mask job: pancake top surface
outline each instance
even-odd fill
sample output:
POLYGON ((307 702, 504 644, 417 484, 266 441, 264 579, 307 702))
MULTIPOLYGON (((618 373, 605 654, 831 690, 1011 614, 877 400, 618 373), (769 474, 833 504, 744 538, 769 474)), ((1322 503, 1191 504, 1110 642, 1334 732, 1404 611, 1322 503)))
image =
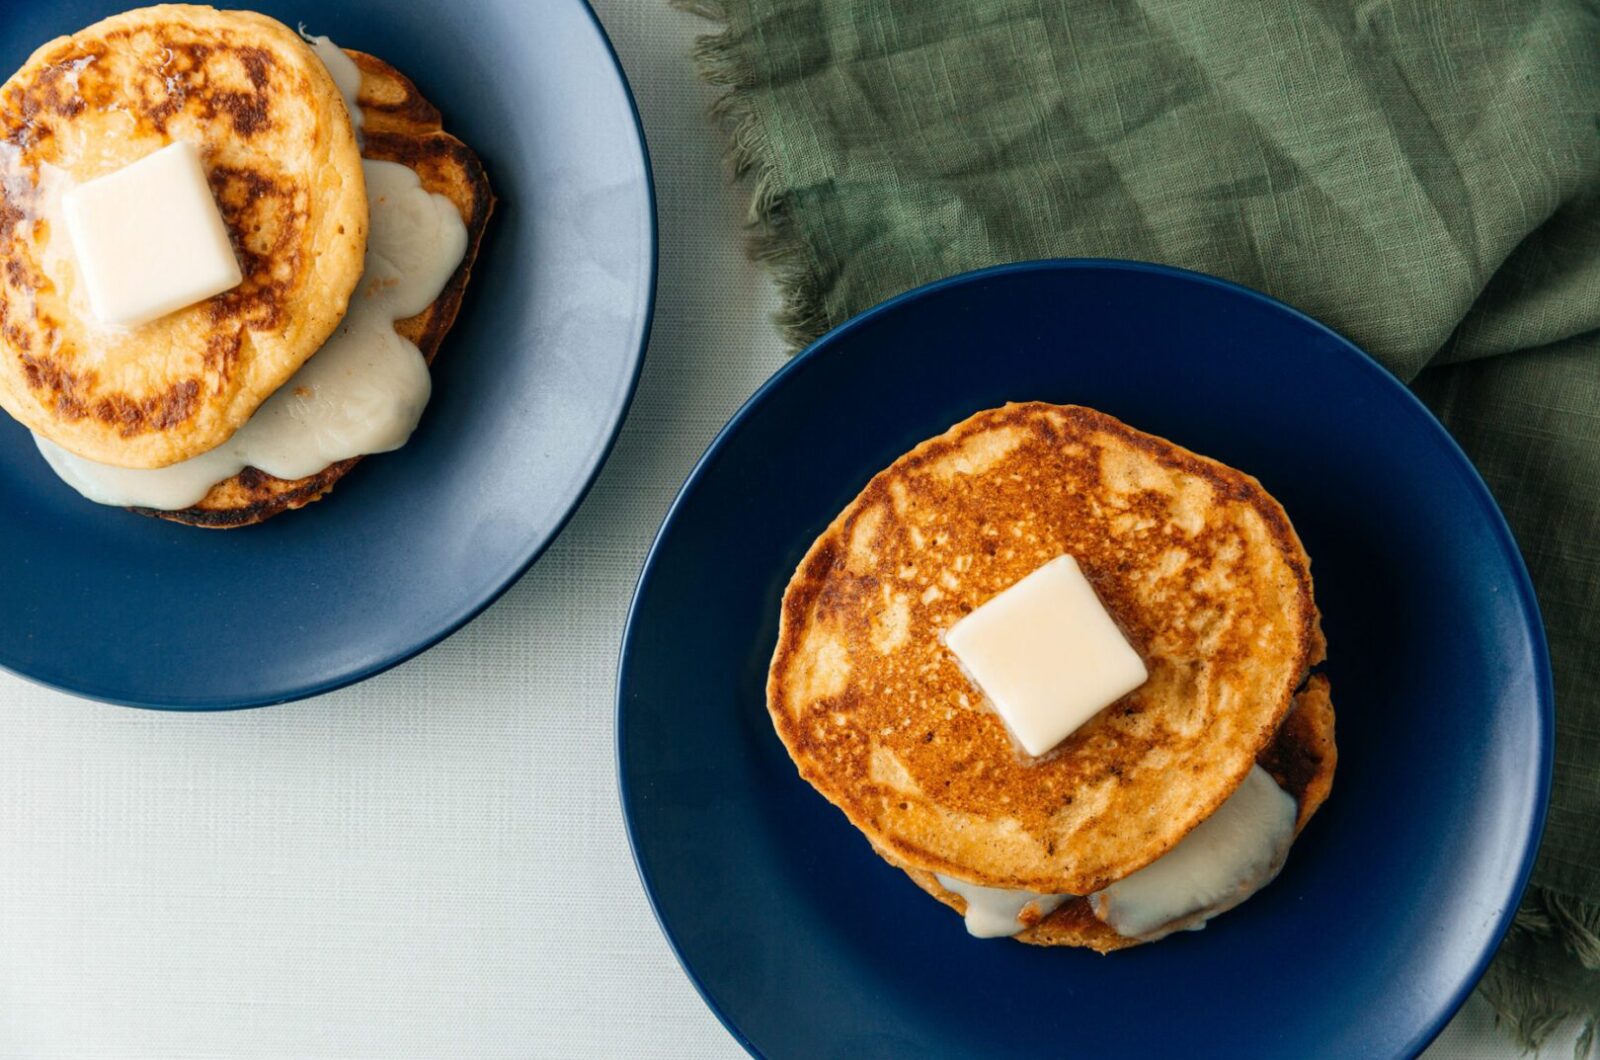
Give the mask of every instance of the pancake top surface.
POLYGON ((264 15, 183 5, 165 5, 127 12, 41 46, 0 92, 0 405, 30 428, 84 457, 119 466, 156 467, 199 454, 221 443, 324 342, 341 319, 361 271, 367 231, 367 204, 358 148, 342 96, 318 57, 293 31, 264 15), (197 143, 245 279, 236 288, 134 329, 107 329, 93 319, 60 215, 59 196, 74 184, 103 176, 179 139, 197 143))
POLYGON ((1283 510, 1253 478, 1089 409, 1033 403, 981 412, 906 454, 877 476, 812 545, 786 590, 767 696, 772 722, 803 775, 897 862, 996 886, 1050 893, 1088 894, 1158 858, 1226 799, 1276 732, 1320 645, 1308 560, 1283 510), (941 641, 957 619, 1063 552, 1073 555, 1150 670, 1149 682, 1088 722, 1042 760, 1025 760, 941 641))

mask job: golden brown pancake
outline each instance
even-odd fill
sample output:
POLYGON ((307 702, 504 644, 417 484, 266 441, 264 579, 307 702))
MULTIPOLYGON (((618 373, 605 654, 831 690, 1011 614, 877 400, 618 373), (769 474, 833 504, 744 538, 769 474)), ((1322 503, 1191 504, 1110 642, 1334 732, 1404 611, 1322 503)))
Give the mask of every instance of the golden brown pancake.
MULTIPOLYGON (((346 50, 363 74, 358 96, 363 116, 365 158, 404 164, 416 171, 425 190, 448 197, 459 210, 468 232, 467 249, 457 269, 437 299, 421 313, 396 323, 397 330, 416 345, 430 364, 457 315, 481 239, 495 201, 481 163, 468 147, 442 130, 440 114, 399 71, 373 56, 346 50)), ((136 508, 131 510, 187 524, 210 528, 233 528, 257 523, 284 511, 299 508, 324 496, 362 458, 358 457, 334 463, 317 474, 294 480, 280 479, 251 467, 216 485, 196 506, 176 511, 136 508)))
POLYGON ((195 456, 223 442, 333 333, 362 270, 368 213, 359 154, 342 96, 319 58, 293 31, 264 15, 183 5, 164 5, 123 13, 41 46, 0 91, 0 359, 0 405, 32 430, 83 457, 116 466, 152 469, 195 456), (228 291, 133 329, 106 328, 94 321, 55 202, 65 186, 106 175, 179 139, 197 143, 240 263, 244 282, 228 291))
MULTIPOLYGON (((1273 741, 1256 760, 1284 790, 1296 799, 1298 808, 1294 831, 1297 837, 1330 793, 1337 762, 1334 717, 1327 678, 1314 674, 1295 700, 1295 704, 1273 741)), ((1094 915, 1087 900, 1081 897, 1070 900, 1014 936, 1017 940, 1035 945, 1088 947, 1103 954, 1141 944, 1141 940, 1121 935, 1094 915)), ((907 867, 906 872, 919 887, 960 914, 966 914, 966 900, 943 887, 931 872, 907 867)), ((1022 914, 1025 920, 1034 912, 1030 910, 1022 914)))
POLYGON ((801 773, 897 864, 997 887, 1051 894, 1093 892, 1157 859, 1230 796, 1273 737, 1322 648, 1308 559, 1281 506, 1252 477, 1088 408, 1031 403, 981 412, 912 450, 876 476, 811 546, 786 591, 768 686, 768 713, 801 773), (941 641, 954 621, 1064 552, 1074 557, 1151 672, 1147 683, 1103 711, 1041 760, 1025 760, 941 641))

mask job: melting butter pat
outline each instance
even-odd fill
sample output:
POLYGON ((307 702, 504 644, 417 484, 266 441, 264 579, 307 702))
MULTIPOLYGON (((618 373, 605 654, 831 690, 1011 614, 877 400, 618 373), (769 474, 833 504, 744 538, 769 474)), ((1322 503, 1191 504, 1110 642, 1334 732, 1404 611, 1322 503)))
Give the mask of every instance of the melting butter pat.
POLYGON ((987 698, 1020 745, 1031 756, 1043 755, 1108 705, 1145 683, 1149 672, 1100 601, 1073 557, 1065 554, 1034 571, 957 622, 947 633, 946 643, 987 698))
POLYGON ((94 315, 105 324, 124 327, 142 324, 237 286, 243 280, 225 225, 211 191, 195 144, 178 141, 114 172, 70 189, 62 198, 66 225, 94 315))

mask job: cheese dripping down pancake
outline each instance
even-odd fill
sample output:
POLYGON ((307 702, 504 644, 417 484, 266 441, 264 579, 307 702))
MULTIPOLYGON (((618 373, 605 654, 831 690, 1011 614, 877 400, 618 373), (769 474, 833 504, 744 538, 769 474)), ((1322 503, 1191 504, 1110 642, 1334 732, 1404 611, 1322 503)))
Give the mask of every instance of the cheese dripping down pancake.
POLYGON ((898 864, 992 887, 1048 894, 1089 894, 1157 859, 1226 800, 1269 744, 1322 649, 1308 559, 1282 509, 1255 479, 1088 408, 1031 403, 981 412, 912 450, 876 476, 811 546, 786 591, 768 686, 768 713, 801 774, 898 864), (941 641, 958 618, 1062 553, 1072 554, 1151 673, 1146 684, 1104 710, 1041 759, 1024 760, 941 641))
POLYGON ((357 52, 340 52, 323 38, 317 42, 318 54, 347 57, 353 78, 350 104, 360 116, 365 164, 378 173, 371 186, 373 218, 371 255, 381 262, 352 299, 351 321, 258 412, 285 421, 270 425, 253 418, 230 441, 197 459, 153 471, 124 471, 95 466, 40 446, 59 474, 92 500, 130 505, 138 512, 201 527, 230 528, 252 524, 319 499, 367 453, 398 447, 409 436, 428 394, 427 371, 458 311, 494 201, 483 168, 469 148, 442 130, 439 114, 401 73, 377 58, 357 52), (382 259, 430 274, 413 278, 427 304, 391 325, 396 288, 372 285, 372 279, 394 271, 383 266, 382 259), (341 383, 342 364, 363 349, 351 346, 345 333, 352 325, 389 330, 392 344, 381 344, 382 363, 360 365, 341 383), (439 259, 432 232, 455 227, 461 241, 448 259, 439 259), (270 466, 285 478, 247 464, 252 451, 265 456, 276 452, 270 466), (377 403, 379 423, 340 423, 377 403), (365 320, 367 300, 375 294, 388 316, 365 320), (357 406, 348 410, 317 407, 331 398, 349 399, 357 406), (437 208, 450 212, 448 219, 434 215, 437 208), (303 426, 310 435, 289 434, 303 426), (317 454, 334 462, 323 466, 317 454))
POLYGON ((343 99, 323 63, 293 31, 264 15, 183 5, 164 5, 120 14, 40 47, 0 92, 0 406, 35 432, 79 456, 119 467, 160 468, 221 444, 322 345, 343 317, 362 268, 368 209, 360 157, 343 99), (104 327, 95 319, 61 219, 60 196, 71 187, 122 168, 177 140, 196 144, 244 277, 240 286, 134 328, 104 327))
MULTIPOLYGON (((1327 679, 1313 674, 1272 743, 1257 757, 1257 764, 1296 802, 1293 833, 1297 837, 1330 794, 1337 761, 1334 714, 1327 679)), ((1085 947, 1103 954, 1142 944, 1142 939, 1123 936, 1096 915, 1088 897, 1066 896, 1041 915, 1035 910, 1025 910, 1018 919, 1023 930, 1002 932, 1019 941, 1035 945, 1085 947)), ((898 864, 892 856, 884 858, 906 871, 916 885, 958 913, 967 913, 967 901, 942 884, 934 873, 898 864)))

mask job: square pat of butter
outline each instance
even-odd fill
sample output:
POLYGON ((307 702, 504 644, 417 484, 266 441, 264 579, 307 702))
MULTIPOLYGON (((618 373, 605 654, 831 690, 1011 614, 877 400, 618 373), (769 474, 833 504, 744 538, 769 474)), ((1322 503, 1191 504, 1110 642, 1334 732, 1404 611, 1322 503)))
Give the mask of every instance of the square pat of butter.
POLYGON ((1101 602, 1072 555, 1063 555, 1049 562, 978 607, 949 629, 945 642, 991 703, 1014 737, 1030 756, 1044 755, 1101 710, 1146 682, 1149 672, 1101 602))
POLYGON ((243 280, 225 224, 211 192, 196 145, 177 141, 111 173, 72 188, 62 197, 66 225, 94 315, 103 323, 120 327, 142 324, 237 286, 243 280))

